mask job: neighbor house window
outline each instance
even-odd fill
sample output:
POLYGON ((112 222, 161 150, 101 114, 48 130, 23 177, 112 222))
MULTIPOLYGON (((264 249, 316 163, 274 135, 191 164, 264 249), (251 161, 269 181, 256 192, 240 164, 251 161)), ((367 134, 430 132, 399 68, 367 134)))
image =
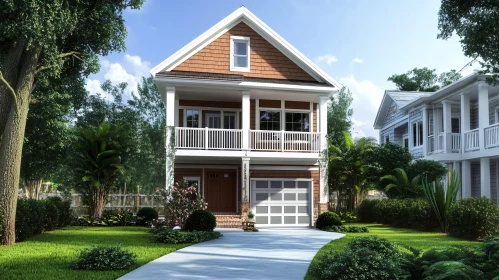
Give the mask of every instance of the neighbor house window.
POLYGON ((389 135, 386 135, 385 138, 385 143, 389 143, 390 142, 390 138, 389 135))
POLYGON ((230 71, 249 72, 250 70, 250 37, 235 36, 231 36, 230 47, 230 71))
POLYGON ((260 111, 260 130, 281 130, 280 123, 281 123, 280 112, 274 111, 260 111))
POLYGON ((424 139, 423 130, 423 122, 421 121, 416 122, 412 123, 412 133, 413 147, 418 147, 423 145, 423 137, 424 139))
POLYGON ((186 127, 195 127, 195 128, 199 127, 199 110, 188 110, 190 109, 186 110, 186 127))
POLYGON ((309 124, 309 113, 300 113, 286 112, 285 115, 285 131, 290 131, 309 132, 310 127, 309 124))

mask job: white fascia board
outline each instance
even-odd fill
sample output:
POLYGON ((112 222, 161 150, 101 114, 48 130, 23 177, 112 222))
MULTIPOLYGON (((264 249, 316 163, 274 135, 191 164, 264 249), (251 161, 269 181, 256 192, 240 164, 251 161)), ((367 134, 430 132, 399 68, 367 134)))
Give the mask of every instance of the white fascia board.
POLYGON ((381 113, 385 111, 386 109, 386 105, 388 101, 386 97, 388 96, 390 99, 391 100, 392 100, 391 96, 388 95, 387 91, 385 91, 382 101, 378 109, 378 110, 373 127, 376 129, 380 129, 382 125, 377 122, 383 121, 379 118, 381 117, 381 113))
POLYGON ((385 129, 396 125, 403 122, 407 122, 409 117, 408 115, 407 115, 403 117, 386 125, 382 127, 376 129, 379 129, 380 131, 385 129))
POLYGON ((164 69, 170 71, 193 55, 241 21, 257 31, 264 38, 275 47, 282 52, 309 74, 316 79, 329 83, 338 89, 344 87, 332 78, 325 72, 295 48, 246 8, 242 6, 218 23, 192 41, 168 58, 153 68, 150 72, 153 76, 164 69))
POLYGON ((155 77, 154 80, 158 82, 164 82, 169 85, 174 86, 182 85, 201 86, 218 86, 231 87, 242 90, 245 89, 262 89, 281 90, 288 91, 292 90, 295 91, 310 92, 328 94, 333 94, 337 92, 337 89, 332 87, 320 86, 295 85, 291 84, 268 83, 254 82, 228 81, 207 80, 193 79, 183 79, 163 77, 155 77))

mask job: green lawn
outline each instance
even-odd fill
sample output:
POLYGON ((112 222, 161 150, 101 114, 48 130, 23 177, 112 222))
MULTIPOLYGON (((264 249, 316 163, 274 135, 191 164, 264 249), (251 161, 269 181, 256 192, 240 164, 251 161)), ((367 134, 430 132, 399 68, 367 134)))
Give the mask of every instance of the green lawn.
POLYGON ((0 246, 0 279, 55 279, 59 280, 66 279, 115 279, 138 267, 164 255, 191 244, 174 245, 154 243, 150 241, 151 235, 146 228, 140 227, 68 227, 55 231, 47 232, 11 246, 0 246), (137 264, 128 270, 99 272, 70 270, 67 264, 75 259, 81 249, 99 245, 119 245, 137 255, 137 264))
MULTIPOLYGON (((347 233, 346 236, 338 240, 334 240, 322 247, 311 262, 318 262, 318 257, 331 251, 332 250, 339 251, 343 250, 348 243, 355 237, 368 236, 377 236, 389 239, 401 246, 411 247, 425 251, 431 248, 438 247, 444 247, 458 245, 462 246, 475 247, 479 246, 479 242, 468 241, 450 237, 444 234, 436 232, 425 232, 399 228, 395 228, 376 224, 352 224, 345 224, 348 226, 365 226, 369 228, 370 233, 347 233)), ((307 272, 305 279, 309 280, 316 279, 307 272)))

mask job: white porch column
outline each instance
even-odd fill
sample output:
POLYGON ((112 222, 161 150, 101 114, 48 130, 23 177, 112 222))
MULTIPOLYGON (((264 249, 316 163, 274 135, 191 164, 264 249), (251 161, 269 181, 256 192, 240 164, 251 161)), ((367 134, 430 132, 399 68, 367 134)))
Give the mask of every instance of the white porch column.
POLYGON ((250 132, 249 133, 250 127, 250 91, 242 91, 242 149, 245 150, 249 150, 250 132))
MULTIPOLYGON (((463 92, 461 94, 461 143, 462 153, 464 153, 465 149, 465 132, 469 131, 470 129, 470 99, 469 95, 463 92)), ((463 194, 463 198, 469 197, 471 196, 464 196, 464 192, 463 194)), ((464 169, 464 161, 463 163, 463 171, 464 169)), ((470 168, 469 164, 467 168, 470 168)), ((464 187, 464 183, 463 181, 463 185, 464 187)), ((464 176, 464 171, 463 174, 464 176)))
POLYGON ((481 193, 481 197, 486 196, 484 197, 491 198, 491 193, 490 172, 490 159, 485 157, 484 158, 480 158, 480 179, 481 193))
POLYGON ((457 198, 462 198, 462 185, 464 185, 460 182, 462 182, 461 177, 462 177, 461 166, 461 162, 457 161, 454 161, 452 171, 455 171, 455 174, 459 180, 460 184, 458 191, 457 198))
POLYGON ((461 174, 462 172, 462 178, 461 182, 462 188, 462 198, 468 198, 472 197, 471 192, 471 162, 468 160, 463 160, 462 163, 461 174))
POLYGON ((173 168, 174 162, 174 151, 170 145, 171 141, 174 136, 175 116, 175 87, 166 87, 166 131, 166 151, 167 155, 166 160, 166 188, 168 188, 173 184, 174 178, 174 172, 173 168))
MULTIPOLYGON (((422 109, 423 125, 423 157, 427 156, 428 154, 428 144, 429 146, 428 135, 429 124, 428 119, 428 111, 426 106, 425 105, 422 109)), ((410 135, 411 131, 410 126, 408 129, 410 135)), ((413 141, 411 137, 409 142, 413 141)), ((407 123, 410 124, 410 122, 407 123)))
MULTIPOLYGON (((486 127, 489 126, 489 102, 488 85, 483 81, 478 82, 478 97, 479 131, 479 140, 480 150, 485 150, 485 136, 484 132, 486 127)), ((489 195, 490 197, 490 192, 489 195)))
POLYGON ((249 211, 250 211, 250 190, 251 186, 250 181, 250 158, 248 157, 243 157, 242 160, 241 170, 242 170, 241 174, 242 178, 241 195, 241 202, 240 209, 243 219, 246 219, 249 211))
POLYGON ((444 131, 443 140, 443 145, 444 151, 445 153, 449 152, 449 144, 448 146, 450 139, 447 137, 450 137, 449 133, 452 133, 452 123, 451 125, 452 119, 451 104, 448 100, 444 100, 443 102, 442 100, 443 108, 443 133, 444 131))
POLYGON ((438 142, 439 123, 439 119, 438 114, 439 109, 435 107, 433 109, 433 152, 437 151, 439 149, 438 142))
POLYGON ((319 124, 318 126, 320 130, 321 136, 321 144, 320 142, 321 151, 325 150, 327 147, 327 113, 329 97, 327 96, 320 96, 319 111, 320 116, 319 117, 319 124))

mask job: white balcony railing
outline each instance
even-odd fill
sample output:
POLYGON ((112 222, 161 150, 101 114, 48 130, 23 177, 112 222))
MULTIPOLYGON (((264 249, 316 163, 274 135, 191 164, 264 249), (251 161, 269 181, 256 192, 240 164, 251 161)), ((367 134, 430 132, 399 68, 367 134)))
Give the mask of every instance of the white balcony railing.
POLYGON ((473 151, 478 150, 480 149, 479 130, 480 129, 475 129, 464 133, 464 148, 465 152, 473 151))
POLYGON ((434 137, 433 135, 429 135, 428 137, 427 146, 428 154, 433 154, 435 150, 435 144, 434 137))
POLYGON ((302 132, 272 131, 252 130, 250 132, 250 149, 252 150, 292 152, 305 152, 318 153, 320 150, 320 133, 302 132))
POLYGON ((460 153, 461 151, 461 134, 459 133, 448 133, 447 136, 447 152, 454 153, 460 153))
POLYGON ((485 147, 486 149, 490 148, 497 147, 499 146, 499 124, 494 124, 494 125, 487 127, 484 132, 485 136, 485 147))
MULTIPOLYGON (((320 153, 320 133, 308 132, 267 131, 259 130, 250 130, 249 137, 249 149, 257 151, 305 152, 316 153, 320 153)), ((231 129, 192 128, 175 127, 175 144, 177 149, 221 150, 242 150, 242 140, 243 130, 231 129)))

